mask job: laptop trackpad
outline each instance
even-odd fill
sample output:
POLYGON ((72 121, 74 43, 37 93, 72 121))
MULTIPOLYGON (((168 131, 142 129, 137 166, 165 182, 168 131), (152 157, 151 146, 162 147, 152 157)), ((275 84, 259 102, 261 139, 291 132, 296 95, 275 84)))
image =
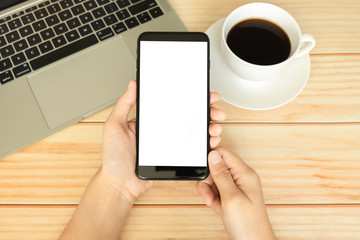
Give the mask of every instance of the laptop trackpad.
POLYGON ((121 38, 115 38, 101 46, 83 51, 83 52, 67 60, 58 62, 56 64, 28 77, 28 81, 43 114, 50 129, 52 129, 71 120, 79 119, 84 115, 100 107, 115 101, 125 90, 130 79, 134 79, 135 75, 135 59, 124 42, 121 38))

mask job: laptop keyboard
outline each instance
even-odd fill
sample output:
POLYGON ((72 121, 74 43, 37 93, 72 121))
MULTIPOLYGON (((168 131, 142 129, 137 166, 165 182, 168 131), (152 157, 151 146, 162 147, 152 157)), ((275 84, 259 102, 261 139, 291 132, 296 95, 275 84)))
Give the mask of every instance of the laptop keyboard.
POLYGON ((4 84, 54 62, 105 40, 130 29, 136 27, 162 15, 162 11, 158 6, 155 0, 49 0, 20 11, 10 16, 0 19, 0 83, 4 84))

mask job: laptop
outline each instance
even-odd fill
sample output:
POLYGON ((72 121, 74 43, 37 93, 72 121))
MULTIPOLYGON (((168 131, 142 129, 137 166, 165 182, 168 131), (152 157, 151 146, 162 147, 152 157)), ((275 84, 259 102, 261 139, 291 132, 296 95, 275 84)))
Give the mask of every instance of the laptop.
POLYGON ((128 82, 136 77, 136 44, 138 35, 145 31, 187 31, 184 25, 166 0, 12 0, 0 0, 0 159, 5 156, 96 113, 114 104, 127 88, 128 82))

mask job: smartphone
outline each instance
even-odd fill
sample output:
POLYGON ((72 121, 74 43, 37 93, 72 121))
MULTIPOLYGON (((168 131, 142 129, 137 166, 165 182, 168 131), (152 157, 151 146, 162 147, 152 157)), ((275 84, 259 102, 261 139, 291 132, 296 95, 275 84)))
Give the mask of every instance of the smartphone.
POLYGON ((207 158, 209 150, 209 124, 210 120, 209 111, 209 39, 206 34, 195 32, 145 32, 138 37, 137 60, 137 107, 136 144, 137 148, 136 161, 136 173, 139 178, 149 180, 198 180, 205 179, 209 173, 207 158))

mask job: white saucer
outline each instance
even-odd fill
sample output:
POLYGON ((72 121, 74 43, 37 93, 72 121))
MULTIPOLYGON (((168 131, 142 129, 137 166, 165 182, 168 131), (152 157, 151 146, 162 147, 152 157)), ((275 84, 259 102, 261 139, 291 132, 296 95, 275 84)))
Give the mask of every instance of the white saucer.
POLYGON ((235 106, 246 109, 255 110, 265 110, 279 107, 293 100, 303 89, 309 77, 310 71, 310 56, 307 54, 294 60, 280 75, 264 81, 252 81, 241 78, 234 74, 226 64, 222 56, 221 51, 220 43, 222 27, 225 18, 219 20, 211 26, 210 26, 206 32, 210 39, 210 56, 211 62, 210 75, 211 89, 221 94, 223 100, 235 106))

